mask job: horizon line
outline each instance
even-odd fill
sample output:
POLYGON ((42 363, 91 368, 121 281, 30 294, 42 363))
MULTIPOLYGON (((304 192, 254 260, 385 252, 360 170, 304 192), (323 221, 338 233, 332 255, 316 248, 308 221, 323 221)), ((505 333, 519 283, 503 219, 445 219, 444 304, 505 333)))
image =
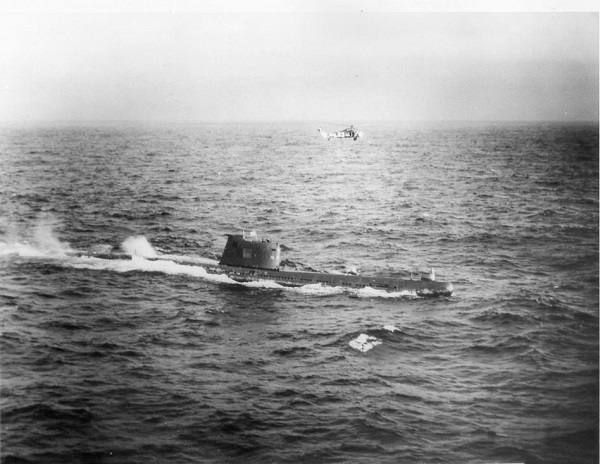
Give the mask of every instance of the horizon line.
POLYGON ((46 119, 0 120, 0 125, 13 124, 113 124, 117 123, 136 124, 276 124, 292 124, 297 123, 306 124, 341 125, 345 124, 412 123, 530 123, 534 124, 541 123, 579 123, 600 124, 600 119, 482 119, 478 120, 472 119, 366 119, 350 120, 340 123, 338 118, 335 123, 331 120, 303 119, 274 120, 266 119, 257 120, 247 119, 212 120, 206 119, 83 119, 79 120, 57 119, 46 119))

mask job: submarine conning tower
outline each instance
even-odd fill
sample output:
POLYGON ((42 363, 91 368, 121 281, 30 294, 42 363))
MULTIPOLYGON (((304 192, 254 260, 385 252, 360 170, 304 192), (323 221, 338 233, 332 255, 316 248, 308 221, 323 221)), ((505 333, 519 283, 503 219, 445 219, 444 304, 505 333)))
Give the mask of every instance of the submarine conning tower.
POLYGON ((278 243, 273 243, 268 240, 259 238, 254 231, 247 234, 243 231, 241 235, 227 234, 228 238, 219 264, 221 265, 262 269, 278 269, 281 258, 281 249, 278 243))

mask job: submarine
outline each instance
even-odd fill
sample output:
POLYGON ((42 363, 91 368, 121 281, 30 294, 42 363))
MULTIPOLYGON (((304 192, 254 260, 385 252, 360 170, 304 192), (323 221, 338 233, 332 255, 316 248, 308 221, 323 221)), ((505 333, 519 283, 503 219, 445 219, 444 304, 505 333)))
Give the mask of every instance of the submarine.
POLYGON ((418 278, 373 277, 351 274, 336 274, 310 271, 280 270, 281 256, 281 248, 279 244, 258 237, 254 231, 248 234, 227 234, 228 239, 218 266, 206 267, 209 273, 223 273, 237 282, 244 282, 262 280, 274 281, 283 286, 301 286, 311 284, 322 284, 330 286, 340 286, 358 289, 368 287, 393 292, 413 292, 420 296, 450 296, 453 291, 453 285, 448 282, 439 282, 435 280, 435 273, 432 269, 429 273, 423 274, 418 278))
MULTIPOLYGON (((227 240, 224 250, 218 264, 208 264, 189 261, 177 261, 182 264, 201 265, 209 274, 218 275, 225 275, 235 281, 241 283, 257 281, 272 281, 287 287, 297 287, 313 284, 323 284, 329 286, 339 286, 355 289, 359 289, 368 287, 389 292, 409 292, 421 296, 450 296, 453 292, 453 283, 436 281, 434 269, 427 273, 422 273, 416 278, 411 274, 409 278, 374 276, 370 277, 356 274, 339 274, 311 271, 281 270, 281 246, 277 243, 260 237, 253 231, 246 234, 243 230, 241 234, 226 234, 227 240)), ((81 253, 81 255, 106 259, 129 259, 134 255, 119 253, 81 253)), ((154 261, 168 258, 158 257, 145 258, 154 261)))

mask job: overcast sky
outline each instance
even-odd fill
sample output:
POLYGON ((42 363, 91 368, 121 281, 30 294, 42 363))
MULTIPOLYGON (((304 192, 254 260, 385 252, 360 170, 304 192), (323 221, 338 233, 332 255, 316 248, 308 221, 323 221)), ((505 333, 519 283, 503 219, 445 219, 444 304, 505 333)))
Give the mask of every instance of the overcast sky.
POLYGON ((545 10, 530 8, 530 12, 479 10, 452 7, 441 2, 411 2, 412 10, 399 6, 400 2, 338 1, 237 3, 148 0, 92 2, 0 0, 0 120, 187 120, 214 121, 237 120, 256 121, 305 120, 310 121, 447 120, 598 120, 599 54, 598 9, 589 2, 574 3, 578 8, 545 10))

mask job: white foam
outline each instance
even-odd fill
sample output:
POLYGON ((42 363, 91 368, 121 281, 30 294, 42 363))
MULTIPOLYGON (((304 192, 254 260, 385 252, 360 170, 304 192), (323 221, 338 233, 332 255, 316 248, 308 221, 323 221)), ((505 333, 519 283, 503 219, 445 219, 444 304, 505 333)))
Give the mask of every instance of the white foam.
POLYGON ((186 275, 205 279, 217 282, 230 283, 237 283, 224 274, 209 274, 206 269, 200 266, 181 264, 167 260, 161 260, 151 261, 139 256, 133 256, 132 259, 116 260, 109 260, 92 257, 87 257, 84 256, 75 258, 63 263, 67 266, 78 269, 103 270, 108 270, 116 272, 130 272, 134 271, 149 272, 158 272, 170 275, 186 275))
POLYGON ((418 296, 415 291, 411 291, 407 290, 406 291, 390 292, 384 290, 376 289, 369 287, 365 287, 355 291, 355 296, 358 298, 401 298, 412 297, 417 298, 418 296))
POLYGON ((0 242, 0 256, 5 256, 16 255, 22 257, 38 258, 59 257, 64 257, 69 249, 68 245, 59 247, 41 248, 37 245, 26 242, 16 242, 12 243, 0 242))
POLYGON ((392 325, 386 325, 382 328, 385 330, 392 332, 398 331, 401 330, 392 325))
POLYGON ((172 254, 164 254, 160 253, 157 257, 161 259, 175 261, 173 262, 178 262, 181 264, 207 265, 215 266, 219 264, 219 261, 213 259, 200 257, 196 256, 176 255, 172 254))
POLYGON ((329 286, 319 283, 314 284, 309 284, 299 287, 287 287, 292 291, 296 293, 319 296, 323 296, 340 294, 346 292, 347 290, 346 288, 337 286, 329 286))
POLYGON ((280 289, 285 289, 285 287, 273 281, 268 281, 263 280, 259 281, 255 281, 245 282, 241 284, 243 285, 252 288, 257 288, 280 289))
POLYGON ((41 254, 39 250, 33 246, 27 243, 10 243, 0 242, 0 256, 5 256, 16 255, 20 256, 31 257, 40 256, 41 254))
POLYGON ((366 352, 383 343, 382 341, 373 336, 368 335, 363 333, 358 336, 357 338, 349 342, 349 345, 354 349, 361 352, 366 352))

